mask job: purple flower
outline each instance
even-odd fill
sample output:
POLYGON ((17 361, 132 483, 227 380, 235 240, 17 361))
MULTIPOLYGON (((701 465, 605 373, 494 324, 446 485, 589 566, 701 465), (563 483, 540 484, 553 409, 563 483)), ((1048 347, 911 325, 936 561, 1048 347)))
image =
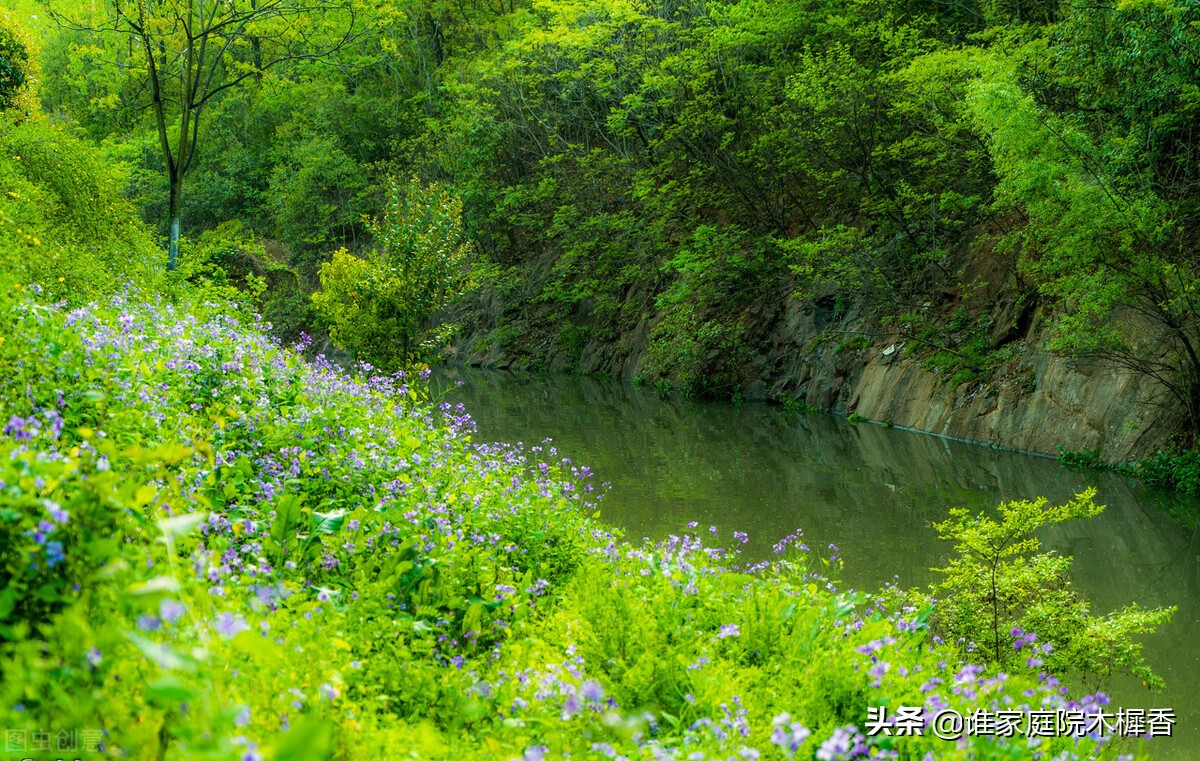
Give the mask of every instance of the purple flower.
POLYGON ((885 661, 881 661, 868 670, 868 675, 874 678, 874 686, 880 686, 882 678, 890 668, 890 663, 885 661))
POLYGON ((85 658, 90 665, 94 668, 99 666, 103 659, 102 654, 95 647, 91 647, 85 655, 85 658))
POLYGON ((62 543, 58 541, 50 541, 46 543, 45 548, 48 563, 51 568, 54 567, 65 558, 63 551, 62 543))
POLYGON ((839 756, 849 751, 852 745, 853 735, 851 730, 855 728, 851 724, 846 727, 837 727, 832 734, 820 747, 817 751, 815 757, 821 761, 833 761, 839 756))
POLYGON ((154 631, 161 628, 161 622, 157 617, 147 614, 143 614, 137 618, 136 625, 143 631, 154 631))
POLYGON ((61 508, 60 504, 50 500, 45 500, 44 504, 53 521, 59 524, 65 524, 69 519, 69 512, 61 508))
POLYGON ((547 746, 531 746, 525 750, 521 761, 544 761, 545 757, 549 750, 547 746))
POLYGON ((234 722, 236 727, 242 727, 250 723, 251 719, 251 712, 249 706, 244 706, 235 717, 234 722))
POLYGON ((217 631, 227 638, 232 638, 242 631, 249 629, 249 627, 245 620, 240 614, 226 613, 220 613, 214 626, 217 631))
POLYGON ((575 694, 569 694, 564 704, 561 717, 564 722, 579 712, 583 708, 575 694))
POLYGON ((160 604, 160 617, 168 624, 173 625, 183 616, 186 611, 186 607, 181 603, 177 601, 168 599, 164 599, 160 604))
POLYGON ((738 624, 723 624, 717 636, 718 639, 723 639, 729 637, 740 636, 740 630, 738 624))
POLYGON ((812 732, 799 722, 792 722, 790 714, 782 713, 774 718, 772 722, 775 728, 771 737, 771 742, 792 755, 812 732))
POLYGON ((9 422, 3 430, 4 433, 12 436, 15 440, 20 441, 32 439, 33 433, 25 427, 28 423, 33 423, 36 431, 36 422, 32 420, 26 420, 12 414, 9 422))
POLYGON ((593 680, 587 680, 581 685, 580 694, 587 700, 593 702, 601 702, 604 698, 604 691, 600 684, 593 680))

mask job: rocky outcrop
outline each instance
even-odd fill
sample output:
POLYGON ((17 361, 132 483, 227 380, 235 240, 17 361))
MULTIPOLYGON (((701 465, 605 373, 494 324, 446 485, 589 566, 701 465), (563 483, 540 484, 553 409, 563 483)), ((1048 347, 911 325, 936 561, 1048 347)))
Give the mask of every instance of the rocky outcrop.
MULTIPOLYGON (((989 342, 994 347, 1006 347, 1007 361, 983 379, 960 382, 927 368, 921 356, 904 336, 881 334, 863 314, 861 306, 841 315, 821 299, 791 299, 789 289, 760 297, 742 316, 755 350, 745 372, 741 397, 792 402, 865 420, 1005 449, 1055 456, 1058 447, 1076 451, 1095 448, 1109 462, 1146 458, 1178 430, 1181 415, 1151 378, 1101 361, 1084 361, 1044 351, 1045 332, 1032 306, 1018 297, 1004 268, 977 252, 975 258, 962 262, 962 282, 972 283, 971 294, 990 329, 989 342)), ((490 367, 597 373, 632 379, 643 375, 650 334, 658 316, 650 313, 622 331, 609 331, 604 339, 591 337, 587 318, 570 322, 578 341, 565 344, 535 318, 521 327, 519 343, 507 346, 476 333, 462 338, 452 353, 457 360, 490 367)), ((955 293, 947 292, 929 308, 947 315, 967 301, 955 293)))
POLYGON ((1018 376, 949 388, 946 380, 925 369, 918 360, 898 357, 899 351, 872 349, 852 391, 845 409, 869 420, 888 421, 898 426, 1009 449, 1054 455, 1057 446, 1075 450, 1098 449, 1109 459, 1124 460, 1145 456, 1172 431, 1172 421, 1166 411, 1151 403, 1158 391, 1146 378, 1102 363, 1079 363, 1036 350, 1020 360, 1018 376))

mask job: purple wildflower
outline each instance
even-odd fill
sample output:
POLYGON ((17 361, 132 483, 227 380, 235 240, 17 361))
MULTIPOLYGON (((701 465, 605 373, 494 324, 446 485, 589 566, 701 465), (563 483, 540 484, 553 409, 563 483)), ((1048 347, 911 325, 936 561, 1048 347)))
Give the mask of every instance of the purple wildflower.
POLYGON ((604 691, 600 684, 593 680, 588 680, 583 683, 580 690, 580 694, 587 700, 593 702, 601 702, 604 698, 604 691))
POLYGON ((242 631, 249 629, 249 627, 245 620, 240 614, 226 613, 220 613, 215 625, 217 631, 227 638, 232 638, 242 631))
POLYGON ((183 616, 186 611, 186 607, 181 603, 177 601, 168 599, 164 599, 160 604, 159 614, 163 621, 171 625, 175 623, 183 616))

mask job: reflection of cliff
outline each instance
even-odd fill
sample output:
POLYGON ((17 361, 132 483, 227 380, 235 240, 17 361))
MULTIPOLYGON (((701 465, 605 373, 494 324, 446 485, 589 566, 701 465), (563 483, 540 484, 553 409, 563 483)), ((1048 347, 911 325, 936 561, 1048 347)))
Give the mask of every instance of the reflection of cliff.
MULTIPOLYGON (((1059 445, 1069 450, 1099 449, 1112 462, 1150 456, 1177 428, 1181 413, 1152 378, 1101 362, 1074 360, 1036 349, 1045 339, 1023 322, 1017 350, 985 383, 954 384, 948 375, 927 371, 921 360, 907 354, 903 337, 879 337, 864 349, 828 337, 853 335, 864 328, 855 310, 837 323, 817 302, 789 299, 777 302, 765 295, 752 311, 754 355, 743 372, 748 381, 742 390, 747 399, 793 399, 819 409, 858 414, 861 418, 1003 448, 1053 455, 1059 445)), ((644 371, 647 332, 657 317, 647 315, 633 332, 613 341, 594 340, 575 350, 548 344, 531 355, 507 356, 497 344, 485 350, 468 335, 461 340, 455 353, 475 364, 493 367, 528 366, 535 360, 550 369, 608 373, 630 379, 644 371)), ((995 302, 993 339, 997 347, 1008 342, 1009 326, 1016 330, 1013 295, 992 272, 970 272, 978 283, 980 303, 995 302)), ((952 300, 943 306, 947 315, 960 302, 952 300)))

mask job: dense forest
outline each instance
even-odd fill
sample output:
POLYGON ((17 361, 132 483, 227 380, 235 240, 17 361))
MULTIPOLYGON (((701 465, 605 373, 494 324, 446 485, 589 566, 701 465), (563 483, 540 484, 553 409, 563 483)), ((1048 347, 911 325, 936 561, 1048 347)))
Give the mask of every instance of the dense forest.
POLYGON ((631 543, 599 520, 603 494, 591 472, 550 447, 477 443, 469 416, 430 394, 428 365, 457 335, 541 362, 594 344, 621 348, 645 325, 645 378, 698 393, 734 394, 757 359, 765 305, 802 301, 828 315, 826 341, 853 346, 893 334, 955 383, 980 383, 1035 337, 1061 352, 1100 356, 1152 378, 1177 414, 1182 447, 1200 430, 1196 232, 1199 17, 1186 2, 715 2, 239 0, 19 0, 0 10, 0 713, 5 752, 169 759, 546 758, 952 759, 1145 757, 1139 737, 1170 734, 1173 716, 1118 724, 1099 688, 1116 673, 1159 687, 1136 638, 1170 619, 1172 610, 1130 607, 1097 616, 1069 583, 1069 559, 1041 550, 1040 528, 1100 513, 1089 491, 1057 507, 1042 499, 1007 502, 985 516, 956 509, 934 528, 955 552, 932 589, 843 590, 836 547, 814 552, 797 531, 756 563, 739 557, 734 538, 692 524, 660 542, 631 543), (998 325, 963 263, 981 255, 996 263, 1012 322, 998 325), (924 730, 947 712, 1025 721, 1021 730, 949 737, 924 730), (1041 710, 1079 716, 1079 723, 1035 733, 1028 717, 1041 710))
POLYGON ((427 317, 451 304, 468 353, 504 353, 524 365, 590 369, 581 354, 600 348, 612 356, 644 347, 638 378, 726 398, 772 370, 764 346, 772 314, 788 301, 810 302, 825 326, 802 351, 830 342, 850 351, 887 336, 955 385, 985 382, 1023 350, 1046 347, 1073 356, 1097 356, 1155 381, 1161 403, 1181 420, 1176 444, 1189 446, 1200 426, 1200 335, 1196 299, 1197 67, 1200 45, 1196 8, 1184 2, 662 2, 357 3, 353 0, 284 0, 264 6, 205 6, 176 0, 157 10, 59 1, 41 7, 22 0, 42 41, 41 102, 51 119, 87 136, 123 172, 121 191, 171 245, 171 263, 243 286, 251 275, 263 279, 262 310, 281 336, 336 334, 338 345, 385 368, 447 341, 427 317), (372 223, 412 181, 437 186, 471 248, 474 276, 462 275, 462 256, 429 277, 445 291, 413 315, 396 309, 402 287, 382 274, 387 257, 365 264, 380 232, 372 223), (348 250, 328 279, 372 277, 371 294, 347 292, 312 305, 322 265, 348 250))

